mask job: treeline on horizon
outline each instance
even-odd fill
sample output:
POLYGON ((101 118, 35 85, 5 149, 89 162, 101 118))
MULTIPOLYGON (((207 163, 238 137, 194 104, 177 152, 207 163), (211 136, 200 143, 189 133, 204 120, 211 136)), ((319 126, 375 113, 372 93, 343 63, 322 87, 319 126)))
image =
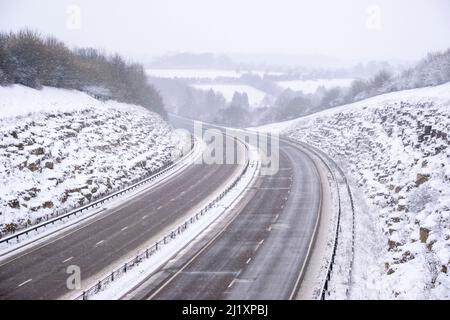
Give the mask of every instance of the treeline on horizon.
MULTIPOLYGON (((356 78, 349 87, 338 87, 330 88, 320 87, 313 93, 304 94, 304 92, 280 88, 272 78, 255 74, 244 74, 239 79, 239 83, 259 89, 267 94, 259 108, 250 108, 247 97, 235 93, 231 102, 227 102, 221 93, 211 90, 205 91, 196 89, 190 86, 190 83, 179 79, 169 79, 150 77, 149 81, 155 85, 161 91, 168 106, 174 112, 184 116, 223 125, 241 127, 254 126, 293 119, 338 106, 355 102, 381 94, 397 91, 437 85, 450 81, 450 49, 442 52, 431 53, 411 67, 403 71, 388 64, 380 68, 370 76, 363 78, 356 78)), ((227 83, 227 79, 219 79, 219 83, 227 83)), ((322 73, 326 74, 329 70, 324 69, 322 73)), ((320 76, 320 69, 315 76, 320 76)))
POLYGON ((313 94, 305 94, 287 89, 278 97, 272 110, 267 110, 261 118, 260 123, 267 123, 277 121, 289 120, 323 110, 342 105, 359 101, 367 98, 386 93, 403 90, 439 85, 450 81, 450 48, 445 51, 441 52, 430 53, 423 59, 412 67, 398 74, 394 74, 388 70, 381 70, 372 77, 368 79, 358 79, 354 80, 349 88, 336 87, 328 89, 320 88, 313 94))
POLYGON ((28 30, 22 30, 15 33, 0 33, 0 85, 4 86, 12 84, 19 84, 37 89, 47 86, 85 91, 97 91, 105 95, 109 98, 121 102, 140 105, 165 117, 167 116, 161 96, 152 85, 148 84, 146 74, 143 66, 136 63, 128 63, 118 54, 108 55, 96 49, 88 48, 69 49, 63 42, 53 37, 44 37, 36 31, 28 30))

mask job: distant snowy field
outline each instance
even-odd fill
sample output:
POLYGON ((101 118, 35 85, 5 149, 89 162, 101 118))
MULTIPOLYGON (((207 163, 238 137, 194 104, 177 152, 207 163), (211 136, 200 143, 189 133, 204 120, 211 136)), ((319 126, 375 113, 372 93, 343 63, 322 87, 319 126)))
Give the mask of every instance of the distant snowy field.
POLYGON ((147 69, 146 71, 147 75, 154 77, 167 78, 176 79, 174 78, 195 79, 206 79, 213 80, 220 77, 234 78, 238 78, 245 74, 250 73, 258 75, 262 77, 266 74, 275 75, 282 74, 277 72, 256 71, 250 70, 243 70, 239 71, 231 70, 204 69, 203 69, 147 69))
MULTIPOLYGON (((278 131, 292 138, 314 145, 329 154, 346 172, 356 200, 356 221, 354 266, 349 294, 349 298, 450 299, 450 93, 450 82, 441 86, 402 91, 374 97, 363 101, 332 109, 292 121, 261 127, 264 131, 278 131), (425 126, 431 126, 429 133, 425 126)), ((333 298, 344 298, 338 294, 332 292, 333 298)), ((343 286, 342 282, 329 286, 343 286)), ((339 275, 334 280, 339 282, 339 275)))
POLYGON ((306 80, 279 81, 276 83, 281 87, 285 89, 290 89, 294 91, 301 91, 305 94, 313 93, 321 86, 327 89, 335 87, 349 87, 354 79, 343 79, 328 79, 306 80))
POLYGON ((266 95, 266 93, 255 88, 250 86, 244 85, 220 84, 196 84, 191 87, 201 90, 207 91, 211 89, 215 92, 220 92, 228 102, 231 102, 235 92, 243 93, 247 93, 249 101, 249 105, 252 107, 258 107, 266 95))
POLYGON ((22 227, 44 216, 49 215, 57 209, 69 209, 76 204, 81 204, 110 191, 122 187, 146 173, 157 169, 169 162, 178 154, 178 146, 182 144, 181 138, 156 114, 148 111, 142 107, 110 101, 101 102, 79 91, 44 87, 41 91, 18 85, 10 87, 0 87, 0 231, 11 230, 18 226, 22 227))

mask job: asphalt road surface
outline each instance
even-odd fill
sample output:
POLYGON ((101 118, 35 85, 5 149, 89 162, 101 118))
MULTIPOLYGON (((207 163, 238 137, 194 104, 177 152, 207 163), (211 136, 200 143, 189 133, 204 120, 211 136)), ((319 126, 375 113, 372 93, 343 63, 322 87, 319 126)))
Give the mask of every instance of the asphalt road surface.
POLYGON ((12 257, 0 262, 0 299, 56 299, 70 292, 66 286, 66 281, 69 276, 66 272, 69 265, 76 265, 80 267, 82 280, 95 276, 105 270, 109 272, 111 265, 131 253, 135 253, 137 249, 182 217, 207 197, 217 192, 222 186, 237 170, 241 170, 240 165, 218 165, 192 164, 183 171, 157 187, 148 190, 136 197, 117 207, 108 209, 93 220, 80 223, 75 229, 66 231, 12 257))
POLYGON ((185 262, 174 268, 172 264, 158 271, 164 279, 157 287, 151 283, 138 289, 133 299, 288 299, 297 292, 302 267, 306 259, 309 246, 313 235, 321 204, 321 181, 316 167, 311 159, 298 148, 288 143, 280 141, 280 167, 277 174, 270 176, 260 176, 251 198, 232 222, 200 250, 186 253, 185 262))

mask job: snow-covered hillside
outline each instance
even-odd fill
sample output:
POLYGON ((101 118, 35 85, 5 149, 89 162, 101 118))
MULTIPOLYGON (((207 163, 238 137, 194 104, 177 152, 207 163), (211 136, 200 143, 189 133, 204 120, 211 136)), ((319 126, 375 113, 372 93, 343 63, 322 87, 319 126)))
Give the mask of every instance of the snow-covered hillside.
POLYGON ((156 114, 152 113, 141 107, 112 101, 102 102, 78 91, 45 87, 41 91, 16 85, 11 87, 0 87, 0 231, 11 231, 18 227, 22 227, 52 213, 56 210, 68 209, 77 204, 85 203, 117 188, 121 188, 150 171, 154 171, 171 161, 179 153, 178 146, 182 146, 182 137, 178 135, 156 114))
POLYGON ((450 83, 439 86, 398 92, 376 97, 352 104, 336 108, 285 123, 265 126, 263 130, 281 130, 282 134, 318 147, 330 155, 345 171, 357 200, 354 266, 350 298, 395 298, 399 299, 420 298, 426 299, 439 298, 450 298, 450 92, 450 83))

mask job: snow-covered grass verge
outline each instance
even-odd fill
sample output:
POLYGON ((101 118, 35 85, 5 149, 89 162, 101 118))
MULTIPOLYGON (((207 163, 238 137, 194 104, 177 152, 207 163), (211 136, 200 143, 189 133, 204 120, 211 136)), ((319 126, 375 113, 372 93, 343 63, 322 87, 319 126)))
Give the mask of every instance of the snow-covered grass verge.
MULTIPOLYGON (((345 172, 355 198, 355 236, 354 261, 348 298, 441 299, 450 298, 450 279, 449 275, 450 259, 450 159, 449 137, 450 131, 450 82, 441 86, 402 91, 379 96, 305 117, 289 123, 281 132, 293 139, 311 144, 329 154, 345 172)), ((337 290, 330 292, 330 298, 342 298, 337 290)), ((279 130, 283 125, 277 124, 274 129, 279 130)), ((270 130, 270 125, 263 129, 270 130)))
MULTIPOLYGON (((236 177, 233 177, 226 187, 228 190, 223 196, 217 195, 211 195, 210 199, 205 200, 206 205, 201 214, 197 211, 191 213, 187 224, 183 223, 173 228, 174 233, 171 232, 162 238, 169 240, 165 245, 163 240, 158 241, 158 251, 153 245, 149 251, 151 253, 146 259, 136 259, 132 256, 123 261, 118 262, 112 269, 121 274, 120 277, 116 277, 111 281, 110 273, 105 275, 109 282, 100 288, 97 293, 86 298, 99 300, 110 299, 119 299, 156 271, 168 261, 177 253, 196 242, 206 233, 220 224, 227 216, 244 195, 250 184, 252 184, 260 169, 260 162, 259 155, 255 147, 249 146, 248 159, 249 165, 243 174, 239 170, 236 177), (130 267, 126 272, 123 272, 123 265, 127 262, 130 267), (172 240, 171 234, 176 235, 172 240), (180 234, 175 230, 181 230, 180 234)), ((144 246, 137 251, 136 256, 140 255, 146 257, 145 252, 147 248, 144 246)), ((80 292, 75 292, 62 298, 79 298, 80 292)), ((98 291, 95 285, 97 280, 93 281, 95 291, 98 291)))
POLYGON ((9 87, 0 87, 0 232, 7 233, 45 219, 57 211, 64 211, 89 202, 111 192, 125 187, 150 172, 153 172, 177 158, 185 138, 176 133, 160 116, 148 111, 142 107, 110 101, 102 102, 78 91, 45 87, 41 91, 17 85, 9 87))

